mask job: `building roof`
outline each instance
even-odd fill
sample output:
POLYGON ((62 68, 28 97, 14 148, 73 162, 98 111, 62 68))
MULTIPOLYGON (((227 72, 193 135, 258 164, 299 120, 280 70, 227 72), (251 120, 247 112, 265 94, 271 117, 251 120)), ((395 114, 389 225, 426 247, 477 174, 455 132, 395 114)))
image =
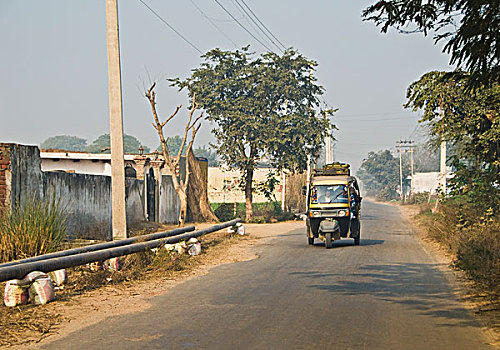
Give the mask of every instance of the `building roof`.
MULTIPOLYGON (((42 150, 40 153, 40 157, 44 159, 60 159, 83 160, 92 160, 111 161, 111 154, 98 154, 83 152, 77 152, 57 150, 54 151, 50 150, 42 150)), ((133 161, 137 155, 125 154, 123 159, 133 161)))

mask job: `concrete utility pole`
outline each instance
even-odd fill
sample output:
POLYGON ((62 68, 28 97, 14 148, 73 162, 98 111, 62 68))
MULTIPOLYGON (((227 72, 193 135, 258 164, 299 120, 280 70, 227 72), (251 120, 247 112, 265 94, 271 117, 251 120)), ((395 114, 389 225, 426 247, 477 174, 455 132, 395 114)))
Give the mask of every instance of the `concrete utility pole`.
POLYGON ((328 135, 326 138, 325 143, 325 163, 328 164, 333 163, 332 143, 331 136, 328 135))
MULTIPOLYGON (((440 110, 441 108, 441 122, 442 120, 441 129, 441 135, 440 158, 440 181, 441 189, 446 197, 446 187, 447 183, 446 178, 447 171, 446 170, 446 155, 447 151, 446 146, 446 140, 444 136, 444 123, 445 111, 443 99, 441 96, 440 110)), ((439 200, 435 202, 437 207, 439 200)))
MULTIPOLYGON (((413 155, 414 145, 412 140, 407 141, 405 140, 400 140, 396 142, 398 148, 399 148, 400 172, 400 178, 401 198, 402 202, 403 200, 403 182, 402 161, 402 156, 403 148, 405 148, 405 152, 406 152, 410 149, 411 159, 411 170, 412 186, 413 184, 414 166, 413 155)), ((411 193, 411 188, 410 191, 411 193)))
POLYGON ((118 16, 118 7, 117 0, 106 0, 107 49, 108 57, 109 109, 110 107, 110 132, 111 154, 111 169, 112 227, 113 239, 127 238, 125 199, 125 182, 123 136, 122 102, 121 89, 121 73, 119 43, 118 16))
POLYGON ((400 172, 400 198, 402 202, 403 200, 403 187, 402 170, 402 141, 398 141, 399 147, 399 154, 400 172))
POLYGON ((286 174, 284 170, 282 170, 282 200, 281 207, 282 211, 285 211, 286 207, 285 200, 286 202, 286 174))
POLYGON ((446 177, 447 173, 446 166, 447 148, 446 141, 444 137, 442 137, 440 151, 440 176, 441 188, 444 194, 446 194, 446 190, 447 182, 446 177))
MULTIPOLYGON (((328 134, 325 140, 325 164, 328 164, 333 163, 334 159, 333 161, 332 142, 332 137, 328 134)), ((327 112, 325 109, 324 113, 325 119, 327 116, 327 112)))
MULTIPOLYGON (((285 211, 286 193, 286 176, 284 168, 282 171, 282 193, 281 204, 281 208, 283 212, 285 211)), ((288 100, 286 97, 285 102, 284 111, 284 115, 287 115, 288 107, 288 100)))

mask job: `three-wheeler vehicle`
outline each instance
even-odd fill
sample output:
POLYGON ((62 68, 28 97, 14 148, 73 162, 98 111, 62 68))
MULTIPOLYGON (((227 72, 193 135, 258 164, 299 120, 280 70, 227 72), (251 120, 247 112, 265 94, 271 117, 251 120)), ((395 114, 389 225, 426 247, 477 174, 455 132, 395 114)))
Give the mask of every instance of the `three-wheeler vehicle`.
POLYGON ((325 242, 325 248, 331 248, 333 240, 338 240, 342 238, 353 238, 355 246, 360 244, 360 218, 361 198, 358 184, 356 178, 350 175, 350 168, 349 164, 336 162, 337 163, 327 164, 322 168, 313 170, 307 185, 303 190, 307 196, 306 203, 306 218, 307 236, 309 245, 313 245, 316 237, 325 242))

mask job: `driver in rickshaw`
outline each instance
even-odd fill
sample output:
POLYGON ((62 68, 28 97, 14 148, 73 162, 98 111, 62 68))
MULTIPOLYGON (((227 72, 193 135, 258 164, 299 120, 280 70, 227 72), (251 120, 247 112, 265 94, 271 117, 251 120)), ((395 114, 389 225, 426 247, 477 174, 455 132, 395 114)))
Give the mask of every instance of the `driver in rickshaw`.
POLYGON ((348 202, 348 198, 347 189, 345 185, 340 185, 339 187, 335 186, 331 186, 326 189, 325 193, 324 200, 321 202, 326 203, 346 203, 348 202))

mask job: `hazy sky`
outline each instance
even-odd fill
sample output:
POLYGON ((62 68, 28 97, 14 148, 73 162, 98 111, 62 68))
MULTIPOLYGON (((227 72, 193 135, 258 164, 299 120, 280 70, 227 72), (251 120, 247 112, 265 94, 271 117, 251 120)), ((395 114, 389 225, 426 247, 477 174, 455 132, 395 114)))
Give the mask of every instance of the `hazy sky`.
MULTIPOLYGON (((441 48, 434 46, 432 38, 419 35, 383 34, 370 22, 361 22, 361 11, 374 1, 290 0, 286 1, 246 0, 247 4, 286 47, 293 46, 306 56, 317 61, 319 82, 326 90, 325 101, 339 109, 333 120, 339 129, 334 135, 337 139, 336 160, 350 162, 356 169, 369 150, 392 149, 397 139, 409 137, 415 129, 418 115, 402 109, 407 86, 427 71, 449 69, 448 56, 441 53, 441 48)), ((100 134, 109 132, 105 10, 105 0, 30 0, 0 0, 0 142, 14 142, 26 144, 39 144, 50 136, 66 134, 87 138, 89 144, 100 134)), ((151 124, 152 118, 147 101, 142 94, 152 79, 160 82, 157 90, 160 114, 169 115, 179 103, 187 104, 187 96, 168 86, 167 77, 187 77, 200 62, 199 53, 180 38, 138 0, 119 0, 119 16, 122 68, 124 127, 126 133, 133 135, 150 147, 156 147, 158 138, 151 124)), ((254 51, 263 52, 263 48, 242 29, 212 0, 185 0, 181 1, 143 0, 203 52, 215 47, 233 49, 251 44, 254 51), (210 18, 230 39, 219 32, 205 17, 210 18), (193 3, 203 11, 203 16, 193 3)), ((218 0, 244 25, 251 30, 248 19, 239 12, 233 0, 218 0)), ((167 131, 169 135, 181 134, 186 114, 184 109, 167 131)), ((210 125, 205 122, 195 143, 202 145, 211 142, 210 125)))

